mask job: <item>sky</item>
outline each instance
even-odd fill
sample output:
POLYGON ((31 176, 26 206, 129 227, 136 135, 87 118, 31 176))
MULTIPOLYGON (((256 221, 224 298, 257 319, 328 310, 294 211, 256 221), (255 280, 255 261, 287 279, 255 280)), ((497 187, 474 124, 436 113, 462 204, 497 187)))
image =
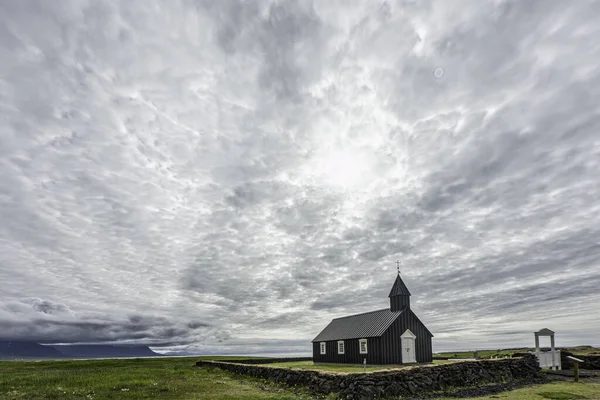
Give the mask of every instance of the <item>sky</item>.
POLYGON ((600 37, 599 1, 503 0, 292 1, 92 0, 0 0, 0 340, 33 340, 45 343, 132 343, 149 345, 158 351, 217 353, 311 353, 310 341, 335 317, 386 308, 399 260, 402 277, 412 293, 412 308, 434 335, 434 351, 533 346, 533 332, 546 327, 556 331, 556 345, 600 344, 600 37))

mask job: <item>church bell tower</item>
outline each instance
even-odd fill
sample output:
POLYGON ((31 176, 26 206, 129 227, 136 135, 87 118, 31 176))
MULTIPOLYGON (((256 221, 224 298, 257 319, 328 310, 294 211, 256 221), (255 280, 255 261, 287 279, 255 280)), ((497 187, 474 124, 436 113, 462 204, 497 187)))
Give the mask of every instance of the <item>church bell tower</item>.
POLYGON ((399 271, 393 286, 388 297, 389 297, 390 301, 390 311, 400 311, 404 309, 410 309, 410 298, 411 294, 406 286, 402 280, 399 271))

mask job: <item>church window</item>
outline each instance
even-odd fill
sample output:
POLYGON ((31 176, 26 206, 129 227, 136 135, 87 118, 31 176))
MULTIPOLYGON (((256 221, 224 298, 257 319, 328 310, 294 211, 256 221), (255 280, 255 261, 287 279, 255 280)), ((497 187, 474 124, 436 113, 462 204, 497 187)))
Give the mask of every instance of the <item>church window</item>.
POLYGON ((367 348, 367 339, 360 339, 359 343, 360 347, 360 354, 366 354, 368 353, 367 348))

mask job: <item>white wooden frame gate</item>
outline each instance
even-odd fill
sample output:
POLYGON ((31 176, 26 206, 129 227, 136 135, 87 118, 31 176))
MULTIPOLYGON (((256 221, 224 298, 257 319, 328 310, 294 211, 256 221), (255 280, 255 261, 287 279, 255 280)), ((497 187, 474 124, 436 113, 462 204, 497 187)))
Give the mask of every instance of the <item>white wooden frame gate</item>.
POLYGON ((549 329, 545 328, 537 332, 534 332, 535 342, 535 352, 529 352, 536 355, 540 368, 549 368, 555 370, 562 370, 561 361, 561 355, 560 350, 555 350, 555 339, 554 337, 555 333, 549 329), (550 336, 551 348, 550 352, 540 352, 539 339, 540 336, 550 336))

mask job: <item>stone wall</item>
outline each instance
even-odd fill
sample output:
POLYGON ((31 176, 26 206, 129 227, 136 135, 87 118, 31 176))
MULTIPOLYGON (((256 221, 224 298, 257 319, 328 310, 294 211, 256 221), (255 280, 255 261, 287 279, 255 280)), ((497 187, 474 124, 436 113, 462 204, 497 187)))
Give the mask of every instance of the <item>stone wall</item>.
POLYGON ((600 370, 600 356, 596 355, 575 355, 572 353, 561 349, 561 363, 562 369, 573 369, 574 362, 566 357, 571 356, 583 360, 584 362, 579 364, 581 369, 596 370, 600 370))
POLYGON ((573 369, 573 361, 566 357, 571 356, 579 358, 572 353, 561 349, 561 367, 563 370, 566 369, 573 369))
POLYGON ((214 361, 197 361, 196 366, 216 367, 235 373, 281 382, 290 386, 299 385, 305 386, 312 392, 319 395, 326 395, 330 393, 338 393, 342 399, 355 400, 366 400, 390 396, 412 396, 423 393, 445 391, 461 388, 486 384, 530 380, 535 378, 539 370, 535 356, 527 355, 521 358, 464 362, 381 372, 348 374, 331 374, 317 371, 280 368, 214 361))
POLYGON ((600 370, 600 356, 596 355, 588 355, 586 356, 581 356, 583 357, 574 356, 576 357, 584 360, 584 363, 580 365, 582 368, 592 370, 600 370))

